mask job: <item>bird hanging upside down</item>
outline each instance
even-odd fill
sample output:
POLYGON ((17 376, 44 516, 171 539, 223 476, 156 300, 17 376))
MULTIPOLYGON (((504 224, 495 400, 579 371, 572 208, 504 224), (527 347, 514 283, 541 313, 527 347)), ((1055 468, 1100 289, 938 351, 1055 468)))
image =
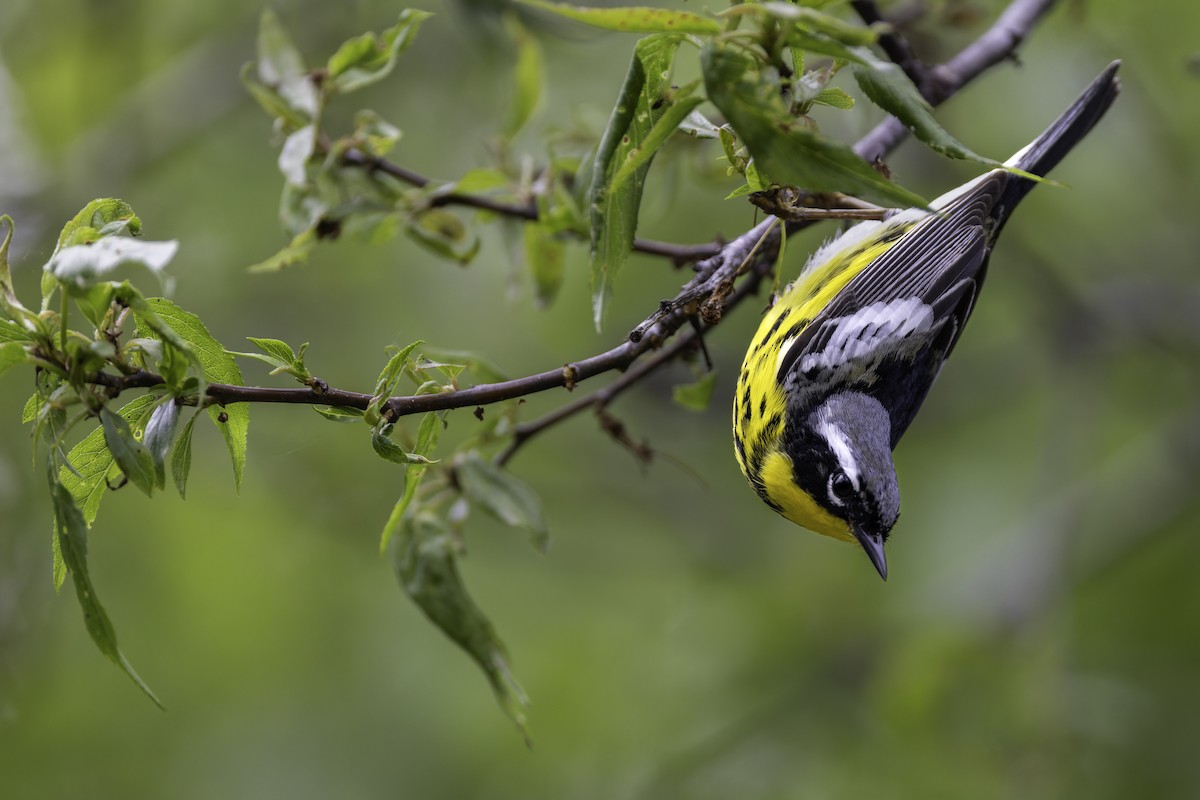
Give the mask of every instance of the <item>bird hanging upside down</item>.
MULTIPOLYGON (((743 472, 759 496, 779 514, 812 531, 859 544, 886 581, 885 542, 899 515, 899 491, 892 454, 962 332, 978 297, 992 248, 1009 215, 1036 182, 1004 169, 995 169, 936 199, 929 210, 906 209, 879 221, 861 222, 816 250, 804 268, 766 314, 745 356, 736 390, 733 423, 736 454, 743 472)), ((1008 167, 1044 176, 1092 129, 1113 102, 1120 88, 1114 61, 1048 129, 1005 163, 1008 167)))

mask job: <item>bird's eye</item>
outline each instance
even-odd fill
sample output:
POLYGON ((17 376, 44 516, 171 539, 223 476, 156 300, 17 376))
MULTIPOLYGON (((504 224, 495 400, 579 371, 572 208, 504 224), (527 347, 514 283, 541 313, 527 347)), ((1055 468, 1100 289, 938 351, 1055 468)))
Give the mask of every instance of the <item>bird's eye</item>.
POLYGON ((829 493, 830 499, 836 506, 841 506, 853 496, 855 490, 852 482, 848 476, 842 471, 835 471, 830 475, 829 482, 829 493))

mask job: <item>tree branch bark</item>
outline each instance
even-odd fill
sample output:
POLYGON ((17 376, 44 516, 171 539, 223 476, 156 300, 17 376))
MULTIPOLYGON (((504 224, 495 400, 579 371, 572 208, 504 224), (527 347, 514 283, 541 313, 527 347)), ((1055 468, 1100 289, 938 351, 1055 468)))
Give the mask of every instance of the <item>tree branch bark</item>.
MULTIPOLYGON (((620 393, 679 356, 708 329, 718 324, 721 314, 754 293, 771 272, 779 238, 779 221, 771 217, 724 245, 679 246, 655 243, 656 254, 689 260, 713 247, 716 251, 696 265, 696 275, 683 286, 675 298, 664 302, 622 342, 605 352, 546 371, 507 381, 478 385, 446 393, 391 397, 383 408, 392 418, 431 411, 482 406, 574 384, 613 370, 625 371, 652 349, 658 353, 601 390, 518 428, 517 437, 497 459, 505 462, 532 437, 584 409, 605 405, 620 393), (698 313, 704 320, 703 326, 684 335, 664 349, 659 349, 698 313), (672 249, 676 247, 694 248, 681 256, 672 249)), ((991 67, 1010 57, 1057 0, 1013 0, 986 32, 950 60, 932 70, 938 79, 928 82, 929 102, 937 106, 991 67)), ((372 395, 333 388, 273 388, 207 384, 206 398, 221 405, 240 402, 309 404, 366 409, 372 395)), ((888 118, 855 144, 854 151, 869 161, 886 155, 909 133, 896 119, 888 118)), ((536 219, 536 209, 472 196, 448 194, 443 201, 494 211, 527 220, 536 219)), ((163 378, 148 371, 125 375, 97 374, 91 382, 116 392, 162 384, 163 378)), ((429 180, 398 166, 351 151, 346 157, 367 168, 379 169, 416 186, 428 185, 429 180)), ((800 230, 812 222, 787 223, 788 231, 800 230)))

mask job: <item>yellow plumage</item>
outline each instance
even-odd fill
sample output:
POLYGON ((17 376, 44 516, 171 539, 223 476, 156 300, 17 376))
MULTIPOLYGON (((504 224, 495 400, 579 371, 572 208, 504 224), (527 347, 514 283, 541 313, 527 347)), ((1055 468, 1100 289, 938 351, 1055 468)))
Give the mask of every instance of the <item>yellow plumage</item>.
POLYGON ((818 251, 798 279, 788 286, 765 315, 746 353, 737 385, 733 421, 736 453, 741 470, 763 500, 787 519, 816 532, 849 541, 854 539, 845 520, 833 516, 797 486, 792 477, 791 458, 779 447, 785 424, 786 397, 778 378, 779 360, 787 347, 858 273, 893 246, 917 221, 910 217, 861 227, 877 232, 873 237, 855 237, 832 253, 818 251))
POLYGON ((860 222, 816 251, 800 274, 765 315, 745 357, 735 393, 733 419, 736 453, 741 469, 759 496, 782 516, 817 533, 859 543, 881 577, 887 579, 886 543, 900 515, 900 490, 892 453, 920 408, 974 309, 997 236, 1020 199, 1088 133, 1113 102, 1119 89, 1114 62, 1046 130, 1001 167, 985 173, 942 195, 923 209, 899 210, 880 222, 860 222))

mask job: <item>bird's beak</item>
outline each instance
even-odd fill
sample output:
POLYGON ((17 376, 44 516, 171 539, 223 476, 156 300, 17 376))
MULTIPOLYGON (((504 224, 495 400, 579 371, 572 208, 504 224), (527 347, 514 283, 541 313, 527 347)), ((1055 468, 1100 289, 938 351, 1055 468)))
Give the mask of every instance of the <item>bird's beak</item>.
POLYGON ((855 537, 865 551, 871 562, 883 580, 886 581, 888 572, 885 554, 883 537, 878 534, 869 532, 857 524, 852 524, 851 529, 855 537))

